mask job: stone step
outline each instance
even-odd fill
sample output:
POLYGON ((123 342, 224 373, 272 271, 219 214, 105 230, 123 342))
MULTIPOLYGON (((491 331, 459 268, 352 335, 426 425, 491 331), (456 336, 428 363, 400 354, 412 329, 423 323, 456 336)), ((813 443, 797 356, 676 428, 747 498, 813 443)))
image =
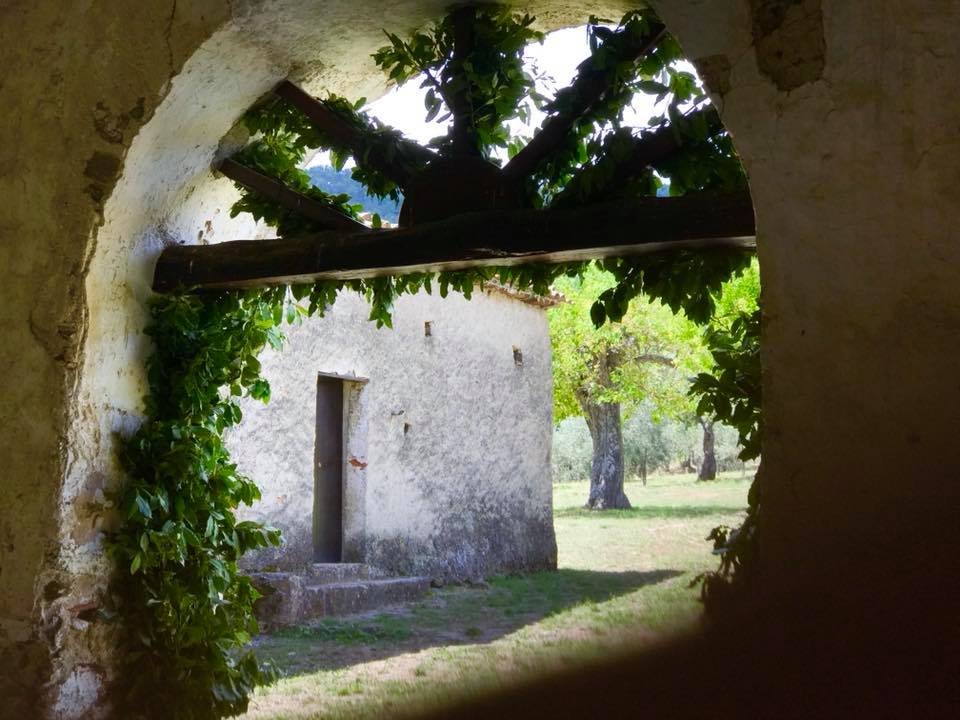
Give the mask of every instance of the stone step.
POLYGON ((420 599, 428 593, 430 588, 430 579, 425 577, 394 577, 315 585, 305 588, 305 594, 308 598, 305 604, 313 618, 346 615, 372 610, 387 605, 420 599))
MULTIPOLYGON (((355 567, 351 570, 343 569, 344 575, 354 572, 372 574, 376 577, 364 577, 337 582, 319 582, 315 574, 273 573, 251 573, 250 578, 263 597, 256 602, 254 609, 263 631, 305 623, 323 617, 352 614, 372 610, 385 605, 416 600, 426 595, 430 588, 430 579, 425 577, 377 577, 375 571, 355 567)), ((326 580, 336 576, 337 571, 323 569, 316 573, 326 580)))
POLYGON ((361 563, 314 563, 307 570, 306 574, 311 584, 339 583, 376 577, 379 575, 368 565, 361 563))

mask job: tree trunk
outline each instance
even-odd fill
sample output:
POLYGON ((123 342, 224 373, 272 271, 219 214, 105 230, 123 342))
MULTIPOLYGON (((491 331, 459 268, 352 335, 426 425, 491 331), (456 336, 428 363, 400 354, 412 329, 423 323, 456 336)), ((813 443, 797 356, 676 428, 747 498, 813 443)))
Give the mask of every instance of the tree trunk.
POLYGON ((702 418, 698 418, 700 424, 703 430, 703 440, 702 444, 703 452, 703 460, 700 467, 698 475, 698 481, 707 481, 716 479, 717 471, 717 464, 715 452, 715 442, 714 421, 707 421, 702 418))
POLYGON ((616 403, 592 403, 584 398, 580 398, 592 439, 593 449, 590 490, 587 507, 598 510, 609 509, 624 509, 632 507, 623 490, 624 474, 623 448, 620 405, 616 403))

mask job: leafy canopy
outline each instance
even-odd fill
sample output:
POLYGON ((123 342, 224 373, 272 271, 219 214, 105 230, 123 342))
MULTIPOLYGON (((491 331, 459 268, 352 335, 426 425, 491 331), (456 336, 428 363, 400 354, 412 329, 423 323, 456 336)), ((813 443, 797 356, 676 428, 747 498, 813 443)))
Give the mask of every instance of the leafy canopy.
POLYGON ((592 266, 581 277, 561 279, 555 286, 565 295, 565 302, 549 311, 553 360, 555 420, 583 413, 582 403, 620 403, 627 415, 643 400, 650 401, 659 416, 678 417, 693 410, 686 393, 689 377, 698 370, 707 368, 708 356, 701 339, 701 329, 681 314, 676 314, 661 302, 640 298, 635 299, 618 322, 609 322, 596 328, 589 317, 593 299, 615 285, 614 277, 592 266))
MULTIPOLYGON (((536 90, 535 79, 523 65, 523 51, 529 43, 542 41, 543 34, 532 29, 534 18, 529 15, 516 15, 504 6, 487 5, 460 9, 459 13, 470 12, 469 16, 458 20, 458 11, 454 11, 428 29, 415 32, 406 41, 394 33, 384 32, 391 43, 373 54, 374 61, 388 76, 390 82, 399 85, 416 78, 421 79, 420 87, 428 89, 425 96, 426 122, 451 120, 455 115, 465 118, 469 129, 471 142, 479 154, 489 158, 495 148, 507 148, 511 138, 508 123, 516 118, 529 122, 531 105, 541 105, 546 101, 536 90), (454 51, 458 22, 469 22, 473 40, 468 52, 460 56, 454 51)), ((452 124, 447 135, 435 139, 429 144, 443 154, 451 153, 454 145, 454 128, 452 124)))

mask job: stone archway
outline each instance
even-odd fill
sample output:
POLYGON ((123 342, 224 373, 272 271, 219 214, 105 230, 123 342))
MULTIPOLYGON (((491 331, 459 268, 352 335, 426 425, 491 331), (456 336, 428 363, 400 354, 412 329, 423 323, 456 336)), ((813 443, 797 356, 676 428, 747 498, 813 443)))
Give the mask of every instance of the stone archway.
MULTIPOLYGON (((15 40, 2 44, 4 105, 21 110, 4 116, 0 188, 10 201, 0 210, 3 267, 8 268, 2 305, 7 335, 0 356, 11 382, 0 404, 0 447, 7 462, 0 521, 0 646, 21 670, 3 694, 31 706, 42 694, 58 717, 94 717, 109 678, 110 629, 96 618, 106 568, 98 533, 111 518, 102 494, 116 479, 109 434, 135 424, 142 384, 142 310, 150 264, 164 242, 213 240, 242 229, 215 211, 228 205, 229 183, 212 179, 207 169, 240 113, 282 76, 354 96, 376 94, 375 70, 366 57, 380 42, 379 25, 413 26, 441 13, 446 3, 435 0, 384 0, 371 4, 278 0, 267 5, 210 0, 186 4, 147 0, 121 8, 63 9, 61 2, 13 3, 0 18, 15 40)), ((655 3, 709 84, 751 177, 763 265, 765 310, 766 526, 762 528, 771 566, 784 569, 817 561, 816 544, 847 541, 919 499, 934 503, 957 499, 950 458, 943 455, 960 389, 950 382, 959 312, 960 251, 951 236, 960 212, 949 193, 960 158, 954 110, 927 78, 956 76, 960 61, 951 33, 960 12, 950 0, 928 3, 908 16, 894 0, 864 6, 805 0, 655 3), (922 486, 902 482, 897 471, 907 460, 922 486)), ((616 15, 628 2, 584 6, 571 0, 521 3, 550 28, 581 21, 586 12, 616 15)))

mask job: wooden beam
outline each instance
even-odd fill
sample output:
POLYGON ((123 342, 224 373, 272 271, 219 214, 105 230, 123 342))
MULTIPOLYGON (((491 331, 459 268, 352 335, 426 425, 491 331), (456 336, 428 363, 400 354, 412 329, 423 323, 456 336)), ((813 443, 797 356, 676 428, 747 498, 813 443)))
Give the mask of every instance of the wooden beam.
MULTIPOLYGON (((609 88, 611 68, 594 68, 592 55, 582 65, 578 74, 568 89, 573 93, 572 101, 561 111, 547 119, 528 144, 513 157, 504 168, 504 173, 510 180, 517 181, 529 176, 556 148, 570 131, 577 120, 599 101, 609 88)), ((654 24, 646 36, 624 47, 620 60, 633 61, 651 51, 667 31, 664 25, 654 24)))
MULTIPOLYGON (((451 134, 453 154, 459 156, 482 156, 478 135, 474 127, 469 96, 469 86, 465 81, 458 90, 450 92, 448 88, 444 95, 452 114, 452 130, 451 134)), ((461 80, 468 74, 462 66, 473 52, 475 43, 474 30, 476 19, 476 6, 465 5, 454 9, 451 14, 453 25, 454 46, 450 64, 461 80)))
MULTIPOLYGON (((401 164, 388 161, 385 157, 379 157, 379 153, 372 153, 366 158, 357 156, 363 146, 364 132, 348 122, 335 112, 329 109, 326 104, 310 95, 296 85, 288 81, 283 81, 274 89, 274 93, 287 101, 307 116, 311 123, 329 137, 334 144, 341 148, 348 148, 355 153, 354 159, 361 167, 365 165, 381 172, 402 187, 410 180, 410 174, 401 164)), ((408 139, 402 139, 397 142, 397 152, 424 166, 436 157, 435 153, 408 139)))
MULTIPOLYGON (((609 188, 618 188, 630 178, 640 175, 650 167, 667 160, 684 147, 699 142, 686 136, 680 136, 671 125, 664 125, 635 139, 632 151, 616 167, 613 177, 601 187, 597 188, 598 193, 604 193, 609 188)), ((578 171, 564 189, 553 202, 552 207, 561 207, 592 201, 592 197, 579 196, 580 184, 585 173, 590 165, 578 171)), ((687 114, 684 119, 689 123, 695 122, 702 117, 707 126, 707 136, 711 137, 724 129, 717 110, 711 104, 687 114)))
MULTIPOLYGON (((665 125, 652 132, 640 136, 631 154, 618 168, 616 178, 622 179, 642 173, 650 166, 655 166, 686 146, 699 144, 698 140, 682 135, 678 136, 678 132, 670 125, 665 125)), ((709 105, 687 114, 684 118, 688 124, 696 122, 701 118, 706 125, 708 139, 724 129, 716 108, 709 105)))
POLYGON ((230 159, 225 159, 216 167, 219 171, 232 180, 276 202, 285 208, 301 215, 330 230, 339 230, 351 232, 359 232, 370 231, 366 226, 318 201, 288 187, 279 181, 230 159))
POLYGON ((350 234, 328 233, 297 239, 245 240, 209 245, 179 245, 166 248, 158 259, 153 282, 154 291, 165 292, 181 287, 204 289, 253 287, 328 279, 350 279, 419 272, 534 263, 554 263, 682 249, 751 248, 755 246, 753 208, 748 194, 720 196, 700 194, 673 198, 644 197, 628 202, 598 204, 568 209, 544 210, 523 209, 463 214, 444 220, 403 229, 350 234))

